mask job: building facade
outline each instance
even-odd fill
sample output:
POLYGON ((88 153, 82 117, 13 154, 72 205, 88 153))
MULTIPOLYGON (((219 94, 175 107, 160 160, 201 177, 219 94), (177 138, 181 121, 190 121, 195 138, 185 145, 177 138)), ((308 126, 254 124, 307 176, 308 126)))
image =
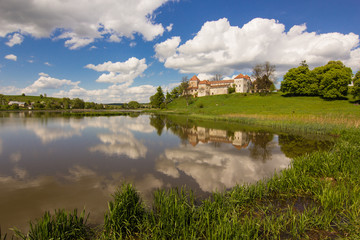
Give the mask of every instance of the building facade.
POLYGON ((200 97, 205 96, 225 94, 228 94, 229 87, 234 87, 236 93, 245 93, 250 92, 251 86, 251 78, 247 75, 240 74, 233 79, 227 80, 213 81, 205 80, 201 81, 194 75, 189 81, 189 86, 186 93, 196 96, 200 97))

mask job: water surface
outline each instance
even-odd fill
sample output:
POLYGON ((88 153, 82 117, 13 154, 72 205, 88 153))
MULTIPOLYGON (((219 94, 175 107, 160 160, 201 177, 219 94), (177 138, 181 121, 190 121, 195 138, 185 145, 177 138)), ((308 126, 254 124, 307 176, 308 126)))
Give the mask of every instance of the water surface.
POLYGON ((127 116, 70 118, 48 113, 1 113, 0 121, 0 225, 3 231, 8 232, 8 228, 15 226, 23 230, 27 230, 28 222, 42 216, 44 211, 62 208, 69 210, 86 208, 90 215, 90 223, 101 223, 112 193, 124 182, 132 182, 140 192, 145 202, 150 204, 153 190, 160 188, 180 187, 184 185, 193 190, 198 197, 207 197, 213 191, 222 191, 230 188, 237 184, 252 183, 270 176, 275 172, 287 168, 292 158, 307 152, 330 148, 332 141, 305 136, 271 132, 227 123, 205 122, 197 122, 172 116, 143 115, 132 117, 127 116))

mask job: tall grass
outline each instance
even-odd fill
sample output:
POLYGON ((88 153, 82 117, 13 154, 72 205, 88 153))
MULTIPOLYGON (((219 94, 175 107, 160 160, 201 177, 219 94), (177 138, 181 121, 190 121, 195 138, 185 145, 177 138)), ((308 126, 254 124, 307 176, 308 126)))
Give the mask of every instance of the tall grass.
POLYGON ((92 233, 91 229, 87 225, 87 220, 89 215, 85 216, 85 210, 81 212, 78 217, 77 210, 75 210, 71 213, 64 210, 55 210, 54 216, 49 212, 45 212, 42 218, 33 223, 34 222, 30 222, 30 230, 26 235, 17 229, 14 229, 15 235, 17 237, 24 240, 46 240, 53 239, 59 240, 86 239, 90 239, 92 233))
POLYGON ((116 191, 113 196, 113 201, 108 202, 108 210, 105 215, 104 232, 104 236, 111 237, 115 239, 124 238, 134 236, 139 232, 141 223, 143 220, 145 212, 144 206, 139 195, 131 184, 123 184, 121 188, 116 191))

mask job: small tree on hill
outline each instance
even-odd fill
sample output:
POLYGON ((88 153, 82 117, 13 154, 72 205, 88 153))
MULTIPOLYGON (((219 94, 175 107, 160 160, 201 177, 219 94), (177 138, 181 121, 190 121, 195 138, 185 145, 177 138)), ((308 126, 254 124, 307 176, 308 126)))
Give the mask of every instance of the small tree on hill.
POLYGON ((181 83, 179 87, 179 89, 183 97, 185 98, 187 105, 188 107, 191 98, 192 96, 188 90, 189 86, 189 81, 187 76, 185 77, 183 77, 181 83))
POLYGON ((275 81, 274 74, 276 69, 275 65, 271 65, 268 61, 264 64, 259 64, 254 67, 252 76, 255 78, 254 84, 257 91, 266 93, 270 92, 270 90, 275 81))
POLYGON ((150 97, 150 104, 153 106, 151 107, 160 108, 162 103, 164 103, 165 98, 161 87, 160 85, 157 89, 157 91, 154 95, 150 97))

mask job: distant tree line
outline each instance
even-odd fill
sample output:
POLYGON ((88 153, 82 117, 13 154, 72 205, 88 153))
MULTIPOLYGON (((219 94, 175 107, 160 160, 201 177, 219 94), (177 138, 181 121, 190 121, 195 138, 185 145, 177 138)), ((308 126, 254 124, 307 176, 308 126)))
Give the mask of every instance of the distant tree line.
POLYGON ((360 97, 360 72, 356 73, 354 79, 352 79, 352 72, 351 68, 347 67, 340 61, 329 61, 326 65, 315 68, 311 71, 306 61, 302 61, 299 66, 300 67, 290 69, 284 76, 280 90, 284 93, 291 96, 320 96, 326 99, 341 99, 346 97, 349 93, 358 98, 360 97), (353 81, 354 85, 349 92, 349 84, 353 81))
POLYGON ((91 102, 86 102, 79 98, 69 99, 71 98, 47 98, 46 94, 42 94, 38 97, 34 96, 26 96, 23 94, 20 96, 7 96, 0 93, 0 109, 6 110, 29 109, 47 109, 51 110, 64 109, 66 110, 71 109, 101 109, 108 108, 108 106, 102 104, 91 102), (20 106, 17 104, 8 105, 12 101, 23 102, 25 106, 20 106))

